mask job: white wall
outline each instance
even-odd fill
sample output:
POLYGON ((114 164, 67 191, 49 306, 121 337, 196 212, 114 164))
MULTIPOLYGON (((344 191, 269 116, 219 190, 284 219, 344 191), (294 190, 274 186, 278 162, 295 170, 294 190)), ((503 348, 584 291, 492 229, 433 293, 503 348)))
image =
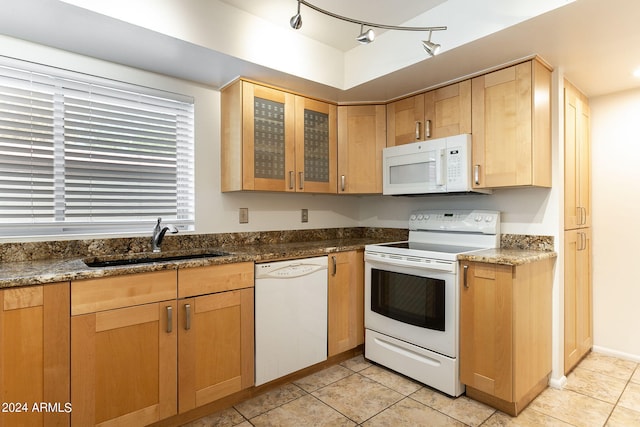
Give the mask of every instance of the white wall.
POLYGON ((640 232, 640 222, 636 222, 637 216, 635 208, 640 207, 640 127, 640 90, 633 90, 590 99, 592 134, 593 258, 594 346, 599 350, 640 361, 640 336, 637 331, 640 296, 640 283, 635 270, 640 232))

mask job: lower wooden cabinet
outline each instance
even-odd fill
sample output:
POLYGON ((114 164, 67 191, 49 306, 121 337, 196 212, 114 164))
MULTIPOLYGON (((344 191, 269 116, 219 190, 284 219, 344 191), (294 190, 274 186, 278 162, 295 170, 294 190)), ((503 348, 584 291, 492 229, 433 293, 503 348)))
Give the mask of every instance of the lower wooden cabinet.
POLYGON ((591 258, 591 228, 580 229, 565 231, 564 286, 564 369, 565 373, 571 371, 584 356, 591 350, 593 343, 593 332, 591 258))
POLYGON ((45 285, 15 288, 0 290, 0 401, 3 406, 0 410, 0 426, 68 426, 72 408, 70 404, 69 361, 69 282, 45 285))
POLYGON ((71 282, 71 396, 73 407, 72 426, 106 425, 147 425, 177 413, 177 336, 176 270, 71 282))
POLYGON ((466 385, 467 396, 495 407, 514 416, 530 403, 547 385, 551 370, 552 356, 551 343, 552 325, 552 287, 554 258, 515 266, 461 261, 460 306, 460 372, 461 382, 466 385))
POLYGON ((190 297, 178 300, 179 314, 178 358, 179 388, 179 412, 183 413, 254 385, 254 269, 253 262, 178 270, 178 284, 179 294, 190 297), (221 292, 198 295, 203 292, 216 290, 221 292))
POLYGON ((253 262, 110 277, 71 282, 71 401, 73 405, 71 420, 73 426, 106 425, 147 425, 192 409, 251 386, 253 381, 253 262))
POLYGON ((328 357, 332 356, 351 349, 364 343, 364 251, 349 251, 329 255, 328 300, 328 357))

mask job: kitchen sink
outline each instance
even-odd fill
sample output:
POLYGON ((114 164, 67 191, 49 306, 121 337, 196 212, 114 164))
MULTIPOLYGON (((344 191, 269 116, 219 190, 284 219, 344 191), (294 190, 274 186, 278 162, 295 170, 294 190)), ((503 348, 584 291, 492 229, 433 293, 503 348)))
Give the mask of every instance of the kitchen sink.
POLYGON ((94 257, 86 258, 82 261, 89 267, 101 267, 122 266, 142 264, 173 261, 195 259, 219 257, 229 255, 228 253, 215 251, 217 252, 213 252, 169 255, 159 254, 147 254, 143 256, 129 256, 125 258, 121 257, 106 257, 100 258, 94 257))

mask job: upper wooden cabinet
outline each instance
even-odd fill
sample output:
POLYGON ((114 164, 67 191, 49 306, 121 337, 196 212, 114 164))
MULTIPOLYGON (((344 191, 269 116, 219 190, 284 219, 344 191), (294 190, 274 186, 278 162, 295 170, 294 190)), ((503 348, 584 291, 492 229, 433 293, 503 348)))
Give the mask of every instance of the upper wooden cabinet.
POLYGON ((536 59, 523 63, 477 77, 472 80, 472 104, 473 142, 474 188, 490 188, 524 186, 551 187, 551 112, 550 108, 551 86, 551 70, 536 59))
POLYGON ((565 176, 564 180, 565 186, 565 195, 564 212, 565 230, 587 227, 591 226, 591 161, 590 138, 590 110, 587 98, 570 83, 566 79, 564 83, 565 89, 565 176))
POLYGON ((221 188, 223 192, 249 190, 326 193, 336 193, 337 141, 337 105, 317 101, 287 92, 241 80, 222 89, 221 98, 222 122, 221 164, 222 174, 221 188))
POLYGON ((0 412, 0 426, 69 426, 71 411, 77 409, 69 406, 70 399, 69 362, 69 282, 46 285, 15 288, 0 290, 0 400, 4 406, 0 412), (54 406, 40 407, 40 403, 54 406), (34 404, 39 410, 34 411, 34 404))
POLYGON ((386 107, 382 105, 364 105, 360 106, 338 106, 338 194, 382 194, 382 150, 386 145, 386 107))
POLYGON ((464 81, 387 104, 387 127, 388 133, 387 146, 400 145, 418 141, 444 137, 465 133, 471 133, 471 80, 464 81))

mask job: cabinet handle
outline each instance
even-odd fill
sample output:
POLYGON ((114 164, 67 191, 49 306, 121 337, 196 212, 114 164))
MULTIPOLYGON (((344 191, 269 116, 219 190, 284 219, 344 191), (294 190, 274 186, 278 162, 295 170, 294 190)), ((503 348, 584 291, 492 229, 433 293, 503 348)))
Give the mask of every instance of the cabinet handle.
POLYGON ((289 171, 289 189, 292 190, 294 189, 294 171, 289 171))
POLYGON ((191 328, 191 305, 189 304, 185 304, 185 319, 186 317, 185 326, 185 330, 190 330, 191 328))
POLYGON ((586 218, 587 216, 586 209, 585 207, 581 207, 581 223, 582 225, 586 224, 586 218))
POLYGON ((345 175, 341 175, 341 191, 344 192, 346 187, 346 179, 345 175))
POLYGON ((465 289, 467 289, 469 288, 468 281, 468 265, 464 265, 463 268, 463 284, 465 289))
POLYGON ((420 139, 420 126, 421 122, 420 121, 416 121, 415 124, 415 137, 416 141, 419 141, 420 139))
POLYGON ((172 333, 173 317, 173 308, 172 306, 168 306, 166 307, 167 317, 167 323, 166 332, 168 333, 172 333))
POLYGON ((425 135, 425 139, 430 138, 431 138, 431 120, 426 120, 425 123, 425 129, 424 131, 425 135))
POLYGON ((473 171, 474 177, 474 181, 475 185, 479 185, 480 183, 479 181, 480 165, 474 165, 474 169, 473 171))
POLYGON ((337 273, 337 263, 336 256, 332 256, 332 276, 335 276, 337 273))
POLYGON ((299 189, 302 190, 304 189, 304 172, 300 171, 302 172, 299 172, 299 189))

